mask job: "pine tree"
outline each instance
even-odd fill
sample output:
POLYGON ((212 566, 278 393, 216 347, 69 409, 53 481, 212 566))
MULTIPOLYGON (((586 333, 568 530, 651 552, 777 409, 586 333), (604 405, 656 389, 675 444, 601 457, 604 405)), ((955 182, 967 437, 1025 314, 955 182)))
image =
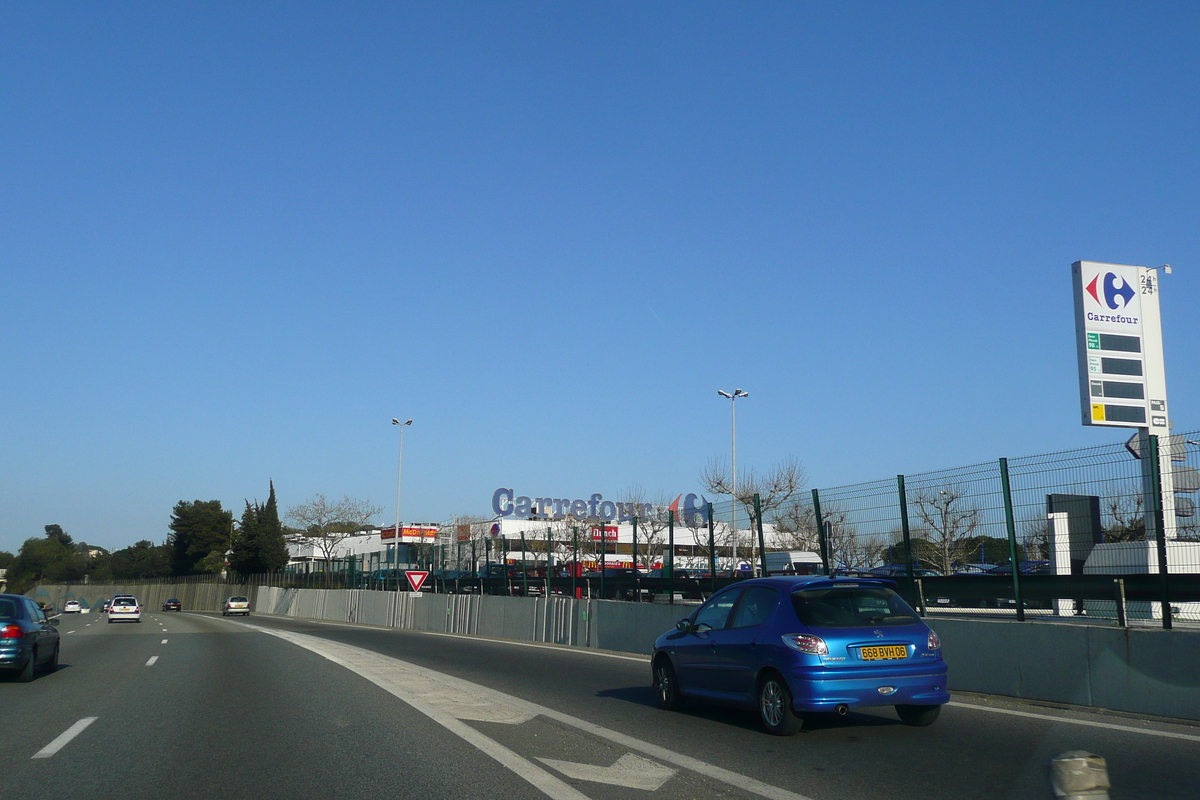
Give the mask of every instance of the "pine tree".
POLYGON ((271 481, 268 501, 264 507, 260 521, 260 542, 259 549, 261 561, 265 572, 275 572, 281 570, 289 561, 289 556, 287 544, 279 517, 273 481, 271 481))
POLYGON ((289 561, 287 548, 278 514, 276 498, 272 480, 268 501, 264 504, 247 500, 242 517, 241 528, 234 536, 230 561, 230 567, 240 574, 247 575, 277 572, 289 561))

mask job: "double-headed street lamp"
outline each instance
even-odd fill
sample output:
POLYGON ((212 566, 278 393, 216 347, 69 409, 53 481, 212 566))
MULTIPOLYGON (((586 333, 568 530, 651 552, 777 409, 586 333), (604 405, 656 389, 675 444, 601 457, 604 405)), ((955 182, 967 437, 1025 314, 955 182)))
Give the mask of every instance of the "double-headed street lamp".
POLYGON ((403 436, 405 427, 413 423, 412 419, 402 422, 396 418, 392 418, 391 423, 396 426, 400 426, 399 449, 397 476, 397 484, 396 507, 395 542, 394 548, 396 569, 399 569, 399 557, 401 540, 400 515, 401 481, 403 445, 403 436))
POLYGON ((738 500, 737 493, 736 448, 736 399, 748 397, 748 393, 739 388, 731 394, 722 390, 718 390, 719 395, 731 400, 732 418, 732 481, 731 492, 733 501, 732 506, 732 517, 733 545, 732 558, 735 563, 737 559, 738 532, 736 520, 737 515, 736 508, 738 500))

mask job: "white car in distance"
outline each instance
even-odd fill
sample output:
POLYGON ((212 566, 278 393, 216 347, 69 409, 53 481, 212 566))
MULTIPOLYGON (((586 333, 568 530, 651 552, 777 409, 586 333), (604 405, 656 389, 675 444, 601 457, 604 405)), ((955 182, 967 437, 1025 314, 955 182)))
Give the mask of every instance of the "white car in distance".
POLYGON ((131 621, 140 623, 140 605, 136 598, 130 597, 116 597, 113 600, 108 612, 108 622, 111 623, 118 621, 131 621))
POLYGON ((71 613, 81 613, 82 610, 81 605, 77 600, 69 600, 64 605, 63 612, 64 614, 71 613))
POLYGON ((222 612, 223 616, 235 615, 239 614, 249 616, 250 612, 248 598, 241 596, 231 596, 225 601, 222 612))

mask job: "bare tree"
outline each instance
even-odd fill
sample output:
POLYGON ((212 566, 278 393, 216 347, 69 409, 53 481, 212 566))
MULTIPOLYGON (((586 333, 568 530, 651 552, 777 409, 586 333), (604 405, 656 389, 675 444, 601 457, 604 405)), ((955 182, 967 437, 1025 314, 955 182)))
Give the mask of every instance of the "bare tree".
POLYGON ((623 502, 641 509, 648 505, 653 506, 654 512, 648 515, 642 514, 637 515, 638 553, 634 561, 635 566, 641 565, 648 570, 656 558, 660 558, 663 550, 667 545, 669 521, 666 511, 668 504, 666 497, 661 490, 652 500, 640 484, 634 483, 623 492, 623 502))
POLYGON ((1052 522, 1043 515, 1037 515, 1022 521, 1020 538, 1026 559, 1035 560, 1044 560, 1049 558, 1050 527, 1052 522))
MULTIPOLYGON (((753 525, 754 519, 754 496, 758 495, 763 520, 769 519, 776 510, 795 498, 807 482, 807 475, 797 459, 788 458, 761 474, 752 469, 737 476, 737 488, 735 502, 745 509, 745 516, 753 525)), ((709 461, 700 476, 701 485, 709 492, 733 496, 733 477, 723 459, 716 458, 709 461)), ((734 546, 738 545, 736 532, 733 532, 734 546)))
MULTIPOLYGON (((873 538, 860 536, 850 519, 849 511, 832 502, 822 505, 822 521, 826 528, 826 541, 827 555, 831 567, 843 567, 853 569, 863 569, 875 565, 885 547, 873 538)), ((797 498, 777 510, 773 519, 776 533, 775 544, 788 549, 799 549, 820 553, 820 540, 813 505, 797 498)))
MULTIPOLYGON (((381 507, 375 506, 368 500, 344 496, 340 501, 331 501, 319 492, 306 502, 287 509, 285 517, 298 527, 287 536, 291 543, 311 546, 321 553, 324 560, 329 561, 333 559, 338 548, 344 540, 372 527, 371 519, 383 511, 381 507)), ((401 535, 397 531, 397 545, 401 535)))
POLYGON ((1116 542, 1142 540, 1146 539, 1145 510, 1144 496, 1139 492, 1129 493, 1105 498, 1103 512, 1108 518, 1108 524, 1103 526, 1104 538, 1105 542, 1116 542))
POLYGON ((924 548, 914 547, 914 554, 919 561, 927 564, 947 575, 952 574, 954 562, 963 558, 963 540, 970 537, 979 524, 980 511, 965 498, 965 494, 961 488, 947 483, 939 490, 926 489, 917 494, 912 503, 922 529, 919 535, 930 545, 931 553, 927 554, 924 548))
POLYGON ((813 505, 796 498, 777 509, 772 519, 776 533, 774 544, 788 550, 796 549, 819 552, 820 542, 813 505))

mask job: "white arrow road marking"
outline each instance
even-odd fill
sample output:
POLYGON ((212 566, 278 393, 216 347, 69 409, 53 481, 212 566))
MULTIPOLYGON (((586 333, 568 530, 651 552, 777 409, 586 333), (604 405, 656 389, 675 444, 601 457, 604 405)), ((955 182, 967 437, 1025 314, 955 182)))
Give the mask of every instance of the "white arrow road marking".
POLYGON ((538 716, 551 719, 663 762, 682 768, 768 800, 812 800, 802 795, 783 789, 557 711, 465 680, 367 650, 309 635, 224 620, 232 625, 278 637, 324 657, 369 680, 451 731, 523 778, 555 800, 590 800, 586 796, 536 764, 463 723, 463 719, 518 724, 538 716))
POLYGON ((544 758, 537 759, 570 778, 648 791, 655 791, 676 774, 677 770, 671 769, 654 762, 629 754, 624 754, 613 765, 606 767, 562 761, 544 758))

